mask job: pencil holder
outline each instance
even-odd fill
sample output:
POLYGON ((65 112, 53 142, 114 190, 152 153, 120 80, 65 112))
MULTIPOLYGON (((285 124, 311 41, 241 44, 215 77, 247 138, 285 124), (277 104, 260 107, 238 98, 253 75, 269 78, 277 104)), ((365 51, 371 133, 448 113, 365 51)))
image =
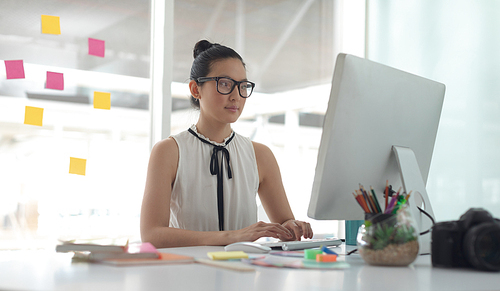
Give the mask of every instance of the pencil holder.
POLYGON ((360 228, 358 232, 357 245, 361 256, 366 263, 373 265, 398 266, 407 266, 415 260, 419 252, 418 233, 410 212, 407 206, 403 206, 394 214, 365 214, 365 223, 360 228))

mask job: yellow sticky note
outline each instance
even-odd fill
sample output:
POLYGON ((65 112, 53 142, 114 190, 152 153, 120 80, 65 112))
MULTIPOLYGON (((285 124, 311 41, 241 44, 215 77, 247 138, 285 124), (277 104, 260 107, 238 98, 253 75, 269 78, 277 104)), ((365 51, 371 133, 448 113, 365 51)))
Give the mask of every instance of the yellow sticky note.
POLYGON ((235 259, 248 258, 248 254, 242 251, 230 251, 224 252, 226 251, 222 251, 220 252, 209 252, 208 251, 207 256, 213 260, 224 260, 235 259))
POLYGON ((73 174, 84 175, 85 175, 86 169, 86 159, 82 159, 78 158, 70 157, 70 164, 69 173, 73 174))
POLYGON ((54 34, 58 35, 61 34, 60 27, 60 18, 57 16, 42 15, 41 17, 42 29, 42 33, 45 34, 54 34))
POLYGON ((99 109, 105 109, 109 110, 110 108, 110 93, 101 92, 95 91, 94 94, 94 108, 99 109))
POLYGON ((43 116, 43 108, 33 107, 29 106, 25 106, 25 115, 24 124, 40 126, 42 126, 43 116))

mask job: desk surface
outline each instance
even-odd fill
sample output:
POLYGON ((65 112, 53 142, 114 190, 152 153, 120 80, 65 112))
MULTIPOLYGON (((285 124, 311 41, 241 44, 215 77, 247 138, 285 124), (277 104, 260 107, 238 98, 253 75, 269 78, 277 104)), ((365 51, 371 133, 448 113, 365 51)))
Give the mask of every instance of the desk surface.
MULTIPOLYGON (((352 267, 342 270, 316 270, 272 268, 255 266, 256 272, 241 272, 213 267, 196 263, 188 264, 153 266, 115 267, 107 265, 71 262, 71 254, 56 253, 52 251, 2 251, 0 255, 0 290, 288 290, 460 290, 500 290, 500 274, 468 270, 432 268, 430 256, 421 256, 408 267, 378 267, 365 264, 361 257, 356 254, 348 256, 341 255, 340 259, 349 263, 352 267)), ((182 248, 161 249, 161 251, 205 258, 208 251, 222 251, 223 247, 188 247, 182 248)), ((336 250, 345 255, 345 247, 343 246, 336 250)))

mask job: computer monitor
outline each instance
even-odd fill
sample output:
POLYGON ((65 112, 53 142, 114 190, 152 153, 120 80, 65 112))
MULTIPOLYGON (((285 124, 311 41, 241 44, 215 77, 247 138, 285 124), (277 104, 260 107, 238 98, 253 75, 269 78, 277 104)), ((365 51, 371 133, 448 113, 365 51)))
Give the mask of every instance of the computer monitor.
MULTIPOLYGON (((428 175, 446 87, 440 83, 380 64, 369 60, 346 54, 339 54, 336 62, 329 102, 325 118, 308 212, 309 217, 320 220, 364 220, 364 213, 352 194, 361 184, 367 187, 373 186, 379 201, 384 201, 383 194, 387 179, 395 191, 401 187, 407 192, 412 191, 409 201, 410 209, 420 231, 424 231, 432 226, 430 219, 420 213, 416 206, 420 206, 433 216, 433 212, 425 187, 428 175)), ((421 252, 430 251, 430 239, 429 235, 421 241, 421 252)))

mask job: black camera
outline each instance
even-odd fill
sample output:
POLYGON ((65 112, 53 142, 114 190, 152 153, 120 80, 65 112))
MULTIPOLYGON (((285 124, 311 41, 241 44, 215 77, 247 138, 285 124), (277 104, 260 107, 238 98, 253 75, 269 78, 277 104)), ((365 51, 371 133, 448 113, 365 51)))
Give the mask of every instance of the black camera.
POLYGON ((439 267, 464 268, 474 268, 487 271, 500 271, 500 220, 493 218, 491 214, 482 208, 472 208, 462 215, 458 221, 449 221, 436 223, 433 227, 432 233, 431 256, 433 266, 439 267))

